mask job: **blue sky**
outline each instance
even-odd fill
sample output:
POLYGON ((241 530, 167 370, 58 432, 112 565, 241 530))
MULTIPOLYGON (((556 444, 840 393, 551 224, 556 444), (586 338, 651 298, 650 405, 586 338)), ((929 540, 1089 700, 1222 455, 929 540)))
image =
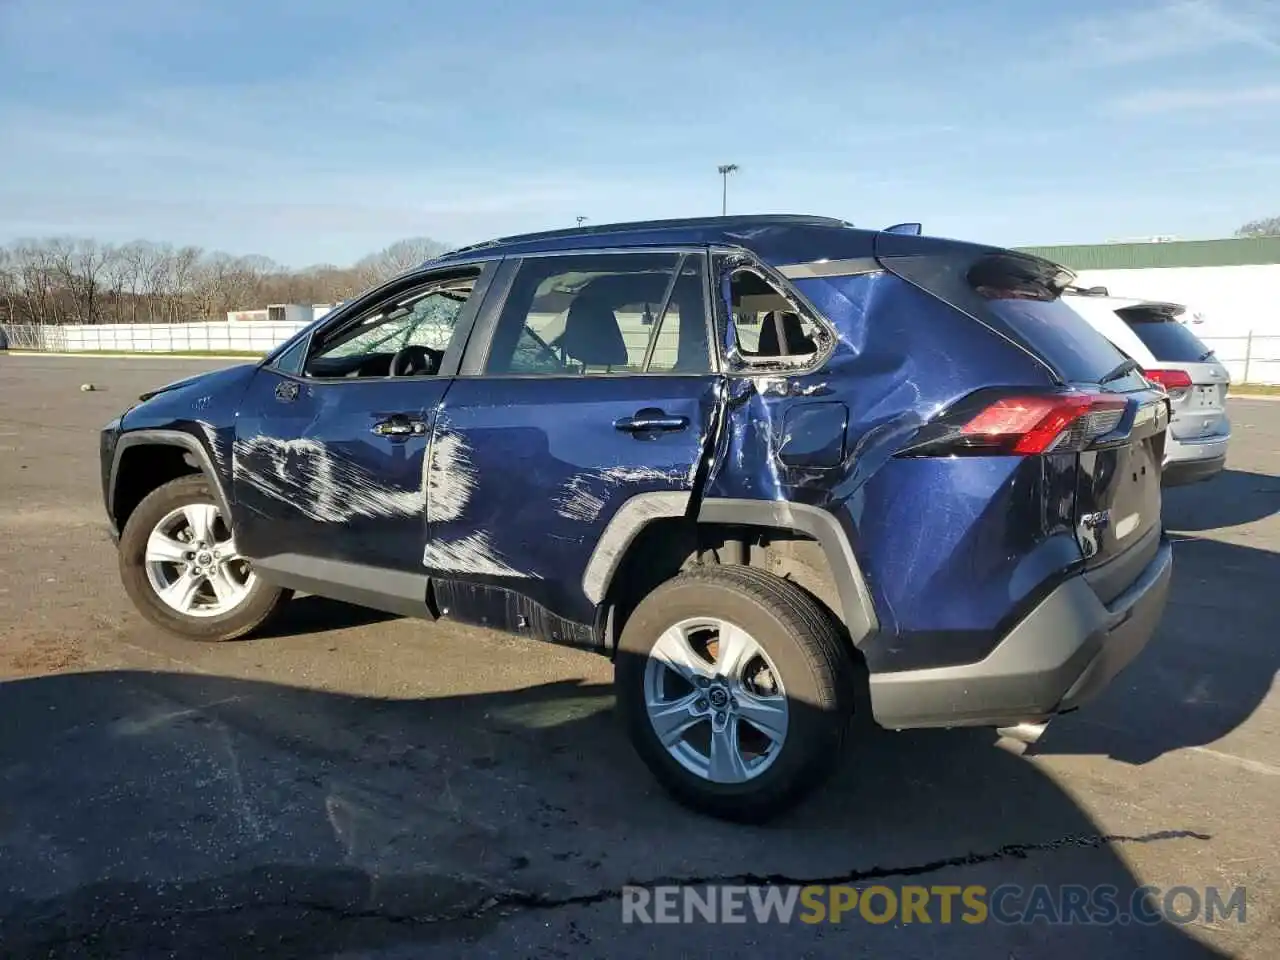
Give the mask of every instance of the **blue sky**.
POLYGON ((159 240, 269 256, 285 264, 347 263, 402 236, 428 236, 454 243, 574 222, 719 213, 719 163, 740 164, 729 185, 729 211, 836 214, 865 227, 921 219, 928 232, 1006 244, 1095 241, 1158 234, 1221 237, 1253 217, 1280 214, 1280 4, 1271 0, 1084 0, 1062 4, 1022 0, 892 3, 820 0, 801 5, 721 0, 637 3, 384 0, 0 0, 0 240, 53 235, 159 240))

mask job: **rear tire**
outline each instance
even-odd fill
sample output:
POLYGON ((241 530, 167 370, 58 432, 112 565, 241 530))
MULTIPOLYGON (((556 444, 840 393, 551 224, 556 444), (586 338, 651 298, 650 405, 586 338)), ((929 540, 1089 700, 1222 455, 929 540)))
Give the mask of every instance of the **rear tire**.
POLYGON ((660 783, 684 806, 721 819, 750 823, 771 819, 800 802, 831 774, 841 753, 852 705, 853 679, 846 638, 829 613, 808 593, 788 581, 749 567, 709 566, 684 573, 659 586, 638 605, 624 627, 617 652, 615 679, 618 707, 635 749, 660 783))
POLYGON ((222 517, 207 477, 201 474, 180 477, 161 486, 145 497, 127 520, 119 540, 119 567, 123 585, 135 607, 150 622, 185 639, 214 642, 238 639, 262 627, 292 595, 290 591, 265 583, 252 572, 249 563, 236 555, 228 518, 222 517))

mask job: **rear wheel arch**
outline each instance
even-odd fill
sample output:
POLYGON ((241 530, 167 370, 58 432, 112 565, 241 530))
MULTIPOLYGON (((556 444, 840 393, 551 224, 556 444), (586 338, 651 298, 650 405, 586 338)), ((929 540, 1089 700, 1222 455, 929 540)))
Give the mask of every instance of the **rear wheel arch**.
POLYGON ((855 647, 878 631, 879 625, 870 591, 848 538, 836 517, 828 511, 814 506, 792 502, 720 498, 707 498, 700 504, 698 524, 741 525, 773 531, 799 533, 815 542, 819 547, 833 581, 834 595, 829 606, 844 625, 855 647))
POLYGON ((854 649, 880 628, 868 588, 843 530, 834 516, 818 508, 793 503, 729 499, 704 499, 695 515, 690 515, 688 494, 641 494, 625 502, 601 537, 584 578, 584 590, 597 607, 597 629, 604 653, 613 654, 628 616, 647 594, 682 571, 703 566, 747 566, 788 579, 812 595, 845 628, 854 649))
POLYGON ((207 449, 196 436, 179 430, 143 430, 123 434, 116 443, 111 467, 108 508, 118 530, 122 530, 133 512, 146 496, 163 485, 182 476, 201 474, 208 480, 212 494, 223 516, 229 519, 233 517, 220 476, 207 449))

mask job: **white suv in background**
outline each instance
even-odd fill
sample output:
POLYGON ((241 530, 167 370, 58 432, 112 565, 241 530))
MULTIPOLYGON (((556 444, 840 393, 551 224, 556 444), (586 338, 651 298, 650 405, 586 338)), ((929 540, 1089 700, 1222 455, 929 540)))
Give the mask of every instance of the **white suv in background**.
POLYGON ((1172 416, 1167 436, 1162 481, 1166 487, 1211 479, 1224 469, 1231 429, 1225 403, 1230 378, 1227 370, 1208 347, 1178 320, 1187 308, 1178 304, 1111 297, 1099 288, 1072 291, 1063 299, 1127 356, 1139 364, 1147 378, 1164 386, 1171 400, 1172 416))

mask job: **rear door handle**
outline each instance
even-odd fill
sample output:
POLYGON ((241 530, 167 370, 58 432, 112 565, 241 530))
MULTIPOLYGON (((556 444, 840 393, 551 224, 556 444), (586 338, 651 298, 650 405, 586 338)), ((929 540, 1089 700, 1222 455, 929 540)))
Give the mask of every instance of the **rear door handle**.
POLYGON ((375 424, 371 429, 372 433, 395 440, 402 440, 412 436, 420 436, 426 433, 426 425, 422 420, 412 419, 408 415, 397 414, 375 424))
POLYGON ((633 416, 620 418, 614 421, 614 427, 619 430, 636 434, 647 434, 663 431, 678 431, 686 429, 689 425, 689 417, 670 415, 658 408, 646 408, 639 411, 633 416))

